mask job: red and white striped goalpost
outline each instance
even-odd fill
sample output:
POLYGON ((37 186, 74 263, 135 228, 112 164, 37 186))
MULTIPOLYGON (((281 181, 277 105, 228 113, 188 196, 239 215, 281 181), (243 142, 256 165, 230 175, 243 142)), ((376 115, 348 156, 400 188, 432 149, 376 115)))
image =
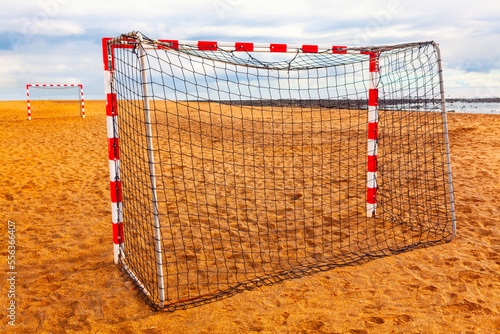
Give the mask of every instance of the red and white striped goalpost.
POLYGON ((112 90, 111 84, 113 64, 111 57, 108 57, 108 52, 107 39, 103 39, 103 49, 104 71, 105 83, 107 127, 110 178, 112 215, 114 254, 114 263, 119 264, 120 248, 123 247, 123 228, 122 213, 121 183, 119 171, 120 160, 119 159, 119 143, 116 112, 117 110, 117 104, 116 94, 112 90))
POLYGON ((27 98, 27 106, 28 120, 31 120, 31 112, 30 97, 30 93, 29 91, 30 87, 64 87, 79 87, 80 92, 79 96, 80 104, 79 103, 80 113, 83 119, 84 117, 85 119, 85 108, 83 90, 83 85, 81 84, 27 84, 26 86, 27 98))
POLYGON ((367 217, 371 217, 375 216, 377 203, 376 199, 377 185, 377 151, 378 129, 378 104, 379 100, 378 95, 379 71, 379 53, 371 52, 369 54, 370 59, 369 66, 369 90, 368 113, 368 125, 367 174, 367 217))

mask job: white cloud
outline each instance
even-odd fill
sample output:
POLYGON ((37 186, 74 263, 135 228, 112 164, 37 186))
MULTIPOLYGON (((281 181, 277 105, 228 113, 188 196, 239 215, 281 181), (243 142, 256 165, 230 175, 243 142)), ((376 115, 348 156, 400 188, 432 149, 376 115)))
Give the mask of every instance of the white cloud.
POLYGON ((468 87, 490 85, 500 86, 498 72, 500 65, 500 2, 491 0, 468 2, 421 0, 414 2, 399 0, 364 0, 360 1, 342 0, 295 0, 291 1, 247 0, 144 0, 140 2, 127 0, 86 0, 25 0, 4 2, 0 15, 0 58, 2 62, 0 69, 2 94, 13 94, 31 78, 57 81, 75 78, 94 83, 96 93, 102 88, 100 37, 111 37, 134 30, 139 30, 151 38, 192 39, 212 39, 220 41, 233 41, 303 43, 349 45, 370 45, 435 40, 440 44, 444 62, 446 84, 450 87, 468 87))
POLYGON ((78 34, 83 34, 85 31, 81 24, 68 20, 60 20, 47 18, 32 20, 23 17, 21 18, 16 18, 5 20, 0 23, 0 32, 10 32, 11 34, 23 37, 27 37, 33 35, 43 35, 66 36, 78 34), (16 27, 16 31, 12 31, 12 27, 16 27))
POLYGON ((3 61, 0 67, 0 100, 11 99, 17 100, 24 99, 26 84, 60 84, 83 83, 85 90, 92 94, 103 94, 102 63, 102 57, 100 47, 90 42, 67 42, 60 44, 50 44, 34 39, 33 41, 16 51, 9 51, 2 54, 3 61))
POLYGON ((462 70, 452 69, 446 70, 445 68, 444 74, 445 82, 448 87, 500 87, 500 69, 491 71, 487 73, 473 72, 467 72, 462 70))

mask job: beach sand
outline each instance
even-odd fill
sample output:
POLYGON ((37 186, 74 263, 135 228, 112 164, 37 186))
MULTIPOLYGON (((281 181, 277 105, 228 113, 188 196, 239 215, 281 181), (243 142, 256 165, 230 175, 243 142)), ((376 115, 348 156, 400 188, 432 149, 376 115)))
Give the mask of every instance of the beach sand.
POLYGON ((154 312, 148 308, 129 278, 113 264, 111 219, 105 107, 103 101, 86 101, 86 119, 69 115, 42 117, 33 113, 31 121, 27 121, 25 102, 0 102, 0 255, 1 259, 0 286, 1 319, 0 332, 35 333, 280 333, 500 333, 500 115, 448 114, 457 217, 457 237, 449 243, 375 260, 358 266, 344 267, 244 292, 218 302, 175 312, 154 312), (15 298, 9 298, 8 250, 8 220, 15 223, 16 251, 15 298), (7 307, 12 299, 16 302, 15 327, 8 325, 7 307))

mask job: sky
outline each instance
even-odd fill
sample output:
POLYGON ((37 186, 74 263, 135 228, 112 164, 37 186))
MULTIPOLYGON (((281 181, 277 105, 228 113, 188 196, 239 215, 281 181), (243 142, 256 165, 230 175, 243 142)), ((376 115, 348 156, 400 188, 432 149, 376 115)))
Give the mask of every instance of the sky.
POLYGON ((26 98, 26 84, 83 84, 86 99, 104 99, 104 86, 101 44, 102 37, 113 37, 136 30, 153 39, 200 40, 239 42, 365 46, 394 44, 408 42, 433 41, 439 43, 443 60, 446 97, 500 97, 500 2, 496 0, 454 1, 421 0, 417 1, 395 0, 215 0, 142 0, 138 1, 122 0, 32 0, 12 1, 2 0, 0 16, 0 100, 22 100, 26 98))

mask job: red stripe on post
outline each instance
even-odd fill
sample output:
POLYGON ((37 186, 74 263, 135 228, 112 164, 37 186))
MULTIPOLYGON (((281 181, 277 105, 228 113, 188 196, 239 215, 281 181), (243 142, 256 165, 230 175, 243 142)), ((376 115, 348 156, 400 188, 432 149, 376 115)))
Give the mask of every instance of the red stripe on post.
POLYGON ((113 226, 113 243, 116 244, 122 244, 124 239, 123 236, 123 223, 115 223, 117 224, 112 224, 113 226))
POLYGON ((122 202, 122 194, 121 181, 110 181, 111 195, 111 199, 112 203, 115 203, 122 202))
POLYGON ((114 161, 119 160, 119 138, 108 138, 108 148, 109 160, 113 160, 114 161))
MULTIPOLYGON (((178 40, 158 40, 159 42, 166 43, 171 43, 171 44, 170 48, 173 49, 178 50, 179 48, 179 44, 178 40)), ((160 49, 165 49, 165 47, 160 45, 159 46, 160 49)))
POLYGON ((270 44, 270 52, 287 52, 287 44, 270 44))
POLYGON ((110 38, 104 38, 103 37, 102 42, 103 59, 104 67, 105 71, 110 71, 108 57, 108 46, 107 42, 112 39, 110 38))
POLYGON ((203 51, 216 51, 217 49, 217 42, 211 41, 199 41, 198 44, 198 50, 203 51))
POLYGON ((369 155, 368 158, 368 172, 377 172, 377 156, 375 155, 376 156, 369 155))
POLYGON ((368 139, 377 139, 378 137, 378 122, 371 122, 373 123, 368 123, 368 139))
POLYGON ((121 49, 135 49, 137 46, 137 41, 134 39, 122 39, 119 44, 112 44, 111 47, 112 53, 114 48, 121 49))
POLYGON ((106 115, 109 116, 117 116, 117 107, 116 94, 114 93, 108 93, 106 99, 106 115))
POLYGON ((254 50, 254 44, 252 43, 235 43, 235 51, 242 51, 253 52, 254 50))
POLYGON ((376 204, 376 194, 377 188, 367 188, 367 203, 372 204, 376 204))
POLYGON ((302 47, 302 51, 305 53, 318 53, 318 46, 316 45, 303 45, 302 47))
POLYGON ((378 94, 378 89, 369 89, 369 106, 378 106, 379 101, 378 94))

